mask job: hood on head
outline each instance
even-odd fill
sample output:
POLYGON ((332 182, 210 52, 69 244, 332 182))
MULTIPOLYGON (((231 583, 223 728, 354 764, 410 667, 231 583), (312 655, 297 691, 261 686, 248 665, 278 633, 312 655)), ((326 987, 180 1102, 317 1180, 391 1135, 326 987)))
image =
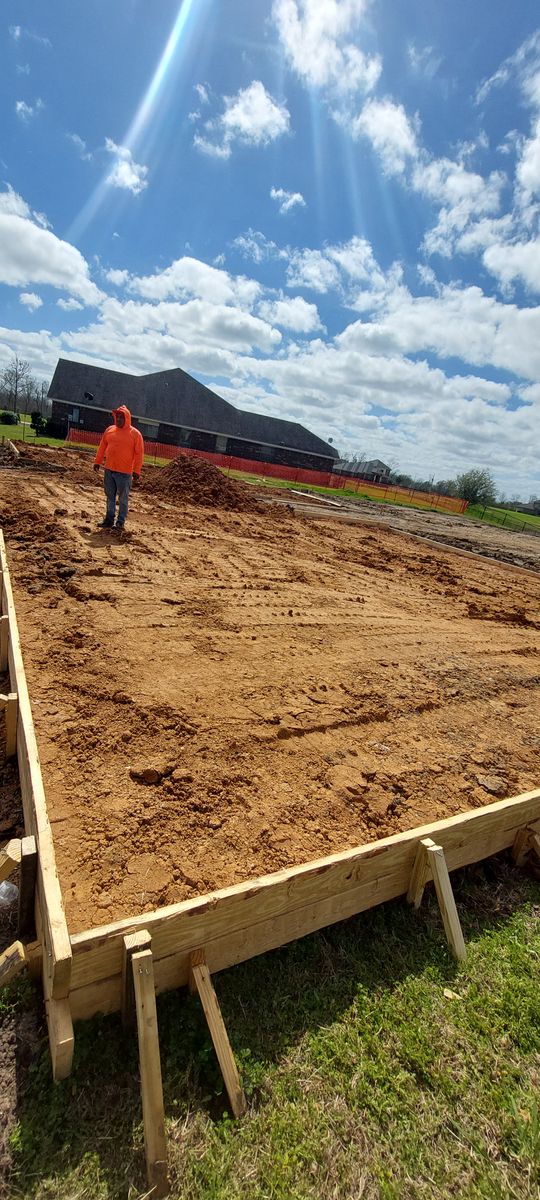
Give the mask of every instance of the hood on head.
POLYGON ((112 410, 112 414, 114 418, 115 424, 117 424, 116 418, 118 413, 124 414, 125 418, 125 423, 124 428, 131 428, 131 412, 125 405, 121 405, 116 409, 112 410))

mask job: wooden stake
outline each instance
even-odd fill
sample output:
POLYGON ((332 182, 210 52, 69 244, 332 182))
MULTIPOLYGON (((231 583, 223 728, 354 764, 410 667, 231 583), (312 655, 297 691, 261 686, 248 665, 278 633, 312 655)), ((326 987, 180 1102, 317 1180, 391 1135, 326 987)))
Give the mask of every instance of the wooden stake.
POLYGON ((0 883, 7 879, 12 872, 21 862, 21 839, 12 839, 7 844, 0 852, 0 883))
POLYGON ((45 1007, 49 1038, 53 1078, 56 1083, 68 1077, 71 1071, 74 1051, 74 1037, 72 1017, 69 1002, 66 998, 57 1000, 51 998, 45 1001, 45 1007))
POLYGON ((9 693, 7 697, 7 702, 5 710, 5 750, 6 758, 8 759, 14 756, 17 750, 17 732, 18 710, 18 698, 17 693, 9 693))
POLYGON ((417 850, 409 887, 407 894, 407 902, 413 905, 415 909, 419 908, 422 900, 425 887, 427 882, 432 878, 431 873, 430 865, 426 851, 426 844, 429 839, 425 839, 419 843, 417 850))
POLYGON ((24 947, 20 941, 15 941, 12 945, 5 950, 0 956, 0 986, 7 984, 24 970, 27 964, 24 947))
POLYGON ((539 846, 540 844, 540 822, 535 822, 517 831, 512 849, 512 856, 515 863, 519 868, 523 865, 529 852, 533 850, 540 854, 539 846))
POLYGON ((206 962, 204 949, 198 949, 192 953, 190 963, 190 978, 198 992, 204 1011, 234 1116, 239 1117, 245 1113, 247 1106, 238 1071, 217 998, 206 962))
POLYGON ((466 949, 451 884, 443 848, 437 845, 428 837, 420 842, 414 864, 408 896, 409 901, 418 907, 427 881, 432 878, 434 883, 448 943, 455 957, 460 961, 464 961, 466 957, 466 949))
POLYGON ((136 1027, 136 1012, 132 958, 134 953, 142 950, 151 949, 151 937, 147 930, 127 935, 124 939, 124 947, 122 967, 122 994, 121 1005, 122 1025, 125 1030, 136 1027))
POLYGON ((37 871, 37 853, 35 837, 24 837, 21 841, 21 857, 19 879, 18 931, 19 937, 31 940, 35 938, 36 931, 35 926, 35 895, 37 871))
POLYGON ((9 628, 9 617, 7 614, 0 617, 0 673, 3 673, 7 672, 8 666, 8 650, 9 628))
POLYGON ((132 963, 138 1032, 143 1116, 147 1173, 152 1197, 162 1197, 168 1194, 166 1137, 155 991, 152 953, 150 949, 133 952, 132 963))

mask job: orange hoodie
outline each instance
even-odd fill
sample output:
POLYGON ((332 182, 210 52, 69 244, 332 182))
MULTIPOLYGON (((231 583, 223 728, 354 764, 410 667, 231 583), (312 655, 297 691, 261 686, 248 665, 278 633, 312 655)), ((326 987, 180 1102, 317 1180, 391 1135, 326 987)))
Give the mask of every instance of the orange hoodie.
POLYGON ((101 464, 105 458, 105 468, 120 473, 140 475, 144 453, 144 443, 141 433, 132 426, 130 410, 122 404, 118 409, 112 410, 115 422, 106 429, 103 435, 94 460, 95 464, 101 464), (125 424, 121 429, 116 423, 116 416, 119 412, 125 415, 125 424))

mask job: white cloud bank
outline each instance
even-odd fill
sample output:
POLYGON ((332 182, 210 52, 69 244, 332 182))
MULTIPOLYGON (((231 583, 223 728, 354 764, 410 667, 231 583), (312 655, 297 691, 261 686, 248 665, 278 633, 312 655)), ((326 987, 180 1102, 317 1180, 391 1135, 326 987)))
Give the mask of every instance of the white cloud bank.
POLYGON ((13 286, 23 287, 33 284, 48 284, 68 292, 88 304, 97 304, 103 295, 90 278, 88 265, 78 250, 44 227, 46 220, 42 214, 33 213, 25 201, 9 187, 6 192, 0 193, 0 282, 13 286))

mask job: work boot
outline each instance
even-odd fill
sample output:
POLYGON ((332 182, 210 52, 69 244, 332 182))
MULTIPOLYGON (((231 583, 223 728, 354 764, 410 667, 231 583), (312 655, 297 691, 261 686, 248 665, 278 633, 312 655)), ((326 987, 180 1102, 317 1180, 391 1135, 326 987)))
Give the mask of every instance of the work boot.
POLYGON ((98 528, 112 528, 114 524, 113 520, 107 517, 103 521, 99 523, 98 528))
POLYGON ((124 528, 124 523, 119 521, 117 521, 115 527, 115 531, 119 532, 123 532, 124 528))

